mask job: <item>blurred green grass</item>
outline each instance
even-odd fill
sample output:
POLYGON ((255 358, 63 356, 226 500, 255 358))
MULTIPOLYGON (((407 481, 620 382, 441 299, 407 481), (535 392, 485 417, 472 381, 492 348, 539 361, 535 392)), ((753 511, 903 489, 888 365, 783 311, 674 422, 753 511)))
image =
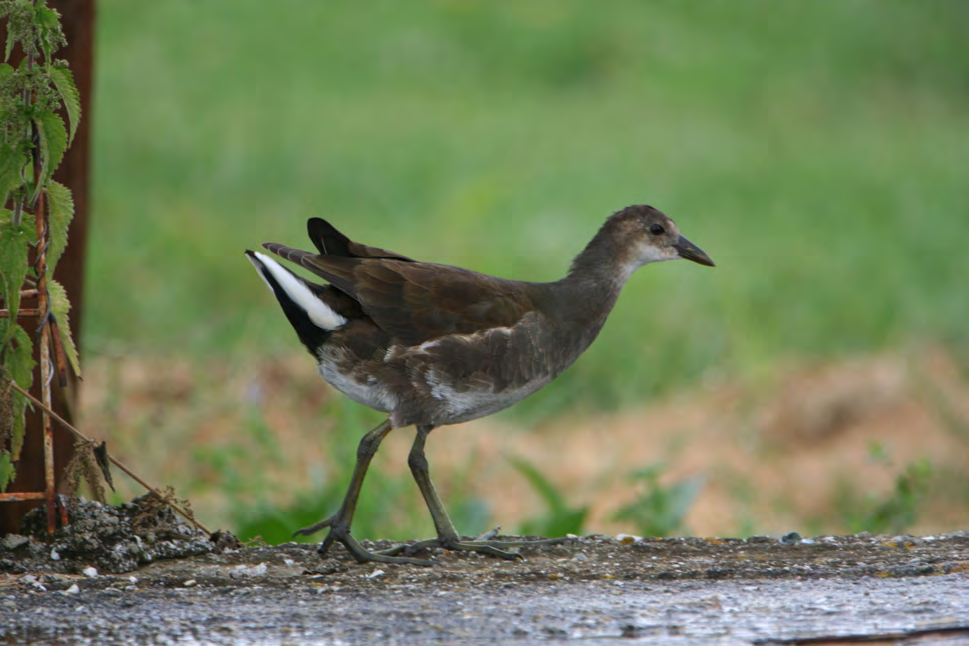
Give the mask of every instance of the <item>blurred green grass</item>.
POLYGON ((566 375, 519 410, 528 416, 562 405, 605 407, 635 402, 710 374, 739 375, 768 370, 780 360, 875 352, 926 340, 965 345, 969 318, 964 249, 969 231, 969 50, 965 38, 969 5, 958 0, 816 0, 810 3, 728 0, 589 3, 567 0, 496 4, 483 2, 351 3, 169 0, 151 3, 103 0, 99 3, 93 163, 94 191, 84 343, 90 353, 120 347, 132 352, 250 358, 299 351, 297 339, 241 252, 269 240, 305 247, 305 219, 322 215, 355 239, 420 258, 528 280, 556 280, 609 213, 631 203, 650 203, 664 210, 719 263, 715 270, 679 262, 650 267, 632 279, 600 340, 566 375))

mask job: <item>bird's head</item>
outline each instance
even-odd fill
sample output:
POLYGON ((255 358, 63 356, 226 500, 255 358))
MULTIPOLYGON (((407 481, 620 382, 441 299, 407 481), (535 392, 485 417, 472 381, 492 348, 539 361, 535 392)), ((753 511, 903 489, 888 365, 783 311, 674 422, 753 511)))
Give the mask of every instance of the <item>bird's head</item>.
POLYGON ((626 208, 611 216, 606 225, 611 231, 618 248, 623 256, 619 262, 634 269, 649 263, 681 258, 712 267, 716 265, 708 255, 682 235, 674 222, 662 212, 650 206, 642 205, 634 205, 626 208))

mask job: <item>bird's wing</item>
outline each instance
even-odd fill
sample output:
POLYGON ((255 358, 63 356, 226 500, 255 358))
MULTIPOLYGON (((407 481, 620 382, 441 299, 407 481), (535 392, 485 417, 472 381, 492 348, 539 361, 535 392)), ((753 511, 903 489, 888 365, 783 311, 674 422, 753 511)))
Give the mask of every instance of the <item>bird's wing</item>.
POLYGON ((304 260, 304 266, 324 278, 338 289, 358 301, 366 314, 381 328, 405 345, 415 345, 451 334, 471 334, 485 328, 514 326, 530 309, 520 290, 508 290, 508 281, 449 266, 389 259, 354 259, 317 256, 304 260))
POLYGON ((510 288, 514 282, 455 267, 391 258, 368 258, 319 255, 273 243, 265 243, 264 247, 276 254, 301 265, 359 303, 365 313, 378 326, 403 345, 411 346, 452 334, 471 334, 485 328, 514 326, 532 307, 526 290, 510 288))

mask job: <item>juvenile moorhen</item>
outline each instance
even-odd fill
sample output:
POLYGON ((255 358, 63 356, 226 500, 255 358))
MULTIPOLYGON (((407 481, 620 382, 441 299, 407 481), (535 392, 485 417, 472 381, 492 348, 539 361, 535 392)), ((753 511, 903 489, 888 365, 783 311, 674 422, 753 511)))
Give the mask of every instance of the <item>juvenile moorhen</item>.
POLYGON ((359 445, 355 470, 343 503, 335 514, 297 532, 306 535, 327 527, 331 530, 319 549, 324 553, 334 540, 340 541, 359 563, 370 561, 427 565, 431 562, 402 555, 430 546, 475 551, 506 558, 520 558, 518 554, 500 548, 521 543, 462 539, 456 531, 430 478, 423 445, 434 427, 473 420, 507 408, 542 388, 571 365, 598 335, 625 282, 636 269, 648 263, 682 258, 713 267, 710 257, 680 234, 673 221, 654 207, 635 204, 612 215, 573 262, 566 277, 546 284, 499 278, 456 267, 416 261, 396 253, 354 242, 321 218, 308 220, 308 234, 318 253, 267 242, 262 247, 324 279, 329 285, 311 283, 260 252, 245 252, 276 298, 304 346, 317 359, 319 372, 328 383, 357 402, 389 414, 388 419, 365 435, 359 445), (418 432, 407 461, 432 516, 439 537, 404 548, 371 553, 350 535, 350 525, 368 465, 382 440, 393 428, 415 425, 418 432))

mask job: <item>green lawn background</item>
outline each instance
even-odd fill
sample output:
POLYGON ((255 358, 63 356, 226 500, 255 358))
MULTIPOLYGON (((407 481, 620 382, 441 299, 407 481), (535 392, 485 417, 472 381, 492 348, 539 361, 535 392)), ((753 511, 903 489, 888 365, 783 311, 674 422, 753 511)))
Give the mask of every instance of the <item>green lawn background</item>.
MULTIPOLYGON (((526 423, 556 412, 625 407, 704 380, 768 379, 780 365, 941 345, 962 356, 969 347, 966 247, 969 230, 969 4, 956 0, 687 0, 589 2, 549 0, 510 3, 446 0, 419 3, 174 0, 143 2, 101 0, 98 5, 92 212, 83 345, 88 359, 104 354, 188 359, 205 371, 211 361, 245 370, 269 358, 301 353, 297 339, 241 251, 268 240, 306 247, 305 219, 324 216, 353 238, 412 256, 527 280, 557 280, 608 214, 631 203, 650 203, 664 210, 719 264, 714 270, 683 262, 649 267, 631 280, 600 339, 575 366, 546 390, 507 413, 526 423)), ((326 478, 332 493, 310 512, 318 517, 337 504, 347 472, 326 478)), ((233 488, 226 474, 245 480, 253 467, 237 455, 239 465, 223 468, 209 486, 233 488)), ((337 449, 349 456, 365 419, 357 420, 337 449)))

